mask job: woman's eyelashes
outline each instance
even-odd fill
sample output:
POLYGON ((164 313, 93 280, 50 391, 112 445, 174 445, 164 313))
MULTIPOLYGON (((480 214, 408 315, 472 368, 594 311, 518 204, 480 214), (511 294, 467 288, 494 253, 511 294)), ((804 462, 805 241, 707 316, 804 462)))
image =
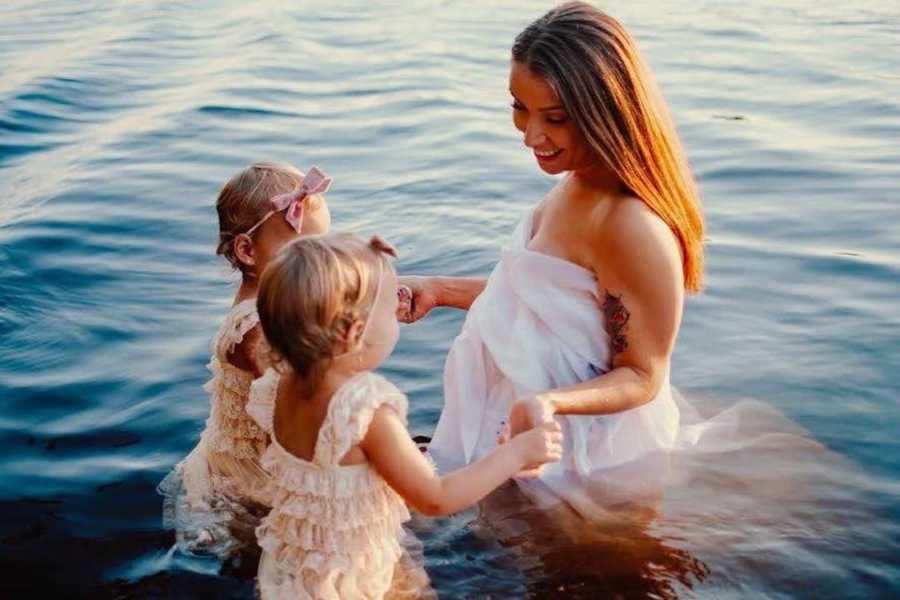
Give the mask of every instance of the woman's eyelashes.
MULTIPOLYGON (((560 125, 565 123, 568 119, 568 115, 562 114, 554 114, 546 116, 546 121, 551 124, 556 125, 560 125)), ((527 112, 526 107, 518 101, 514 101, 510 104, 514 111, 521 112, 527 112)))

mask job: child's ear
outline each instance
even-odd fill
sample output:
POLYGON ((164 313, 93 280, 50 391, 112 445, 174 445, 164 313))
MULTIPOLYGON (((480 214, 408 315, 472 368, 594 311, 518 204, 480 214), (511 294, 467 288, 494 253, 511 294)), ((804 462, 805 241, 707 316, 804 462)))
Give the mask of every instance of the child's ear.
POLYGON ((343 334, 342 342, 345 344, 346 352, 350 352, 360 344, 365 325, 362 320, 356 319, 348 325, 343 334))
POLYGON ((243 264, 247 266, 255 266, 256 261, 254 244, 249 236, 245 234, 240 234, 233 239, 233 248, 236 258, 243 264))

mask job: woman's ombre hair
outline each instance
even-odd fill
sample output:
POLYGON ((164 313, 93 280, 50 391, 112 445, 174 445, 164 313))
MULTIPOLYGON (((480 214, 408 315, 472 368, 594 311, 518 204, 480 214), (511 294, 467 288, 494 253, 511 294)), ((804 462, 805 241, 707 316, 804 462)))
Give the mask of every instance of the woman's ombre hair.
POLYGON ((511 57, 548 82, 596 156, 612 170, 629 190, 659 216, 677 236, 682 247, 685 288, 691 292, 700 291, 703 280, 703 249, 704 223, 696 186, 668 109, 649 69, 640 55, 633 39, 618 21, 595 7, 582 2, 569 2, 551 10, 528 26, 516 37, 511 57))

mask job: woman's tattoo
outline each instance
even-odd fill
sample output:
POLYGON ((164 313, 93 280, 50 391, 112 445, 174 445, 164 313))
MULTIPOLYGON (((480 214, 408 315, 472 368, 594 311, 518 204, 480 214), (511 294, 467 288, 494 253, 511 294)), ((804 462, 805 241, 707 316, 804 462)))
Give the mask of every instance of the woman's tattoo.
POLYGON ((628 343, 625 334, 626 327, 630 318, 630 314, 623 304, 621 295, 616 296, 607 291, 602 308, 604 313, 606 329, 610 337, 613 356, 623 352, 628 348, 628 343))

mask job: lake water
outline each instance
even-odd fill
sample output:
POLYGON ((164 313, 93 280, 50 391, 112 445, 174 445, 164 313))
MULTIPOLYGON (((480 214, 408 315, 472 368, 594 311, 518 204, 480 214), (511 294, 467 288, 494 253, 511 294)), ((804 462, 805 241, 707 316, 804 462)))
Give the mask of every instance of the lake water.
MULTIPOLYGON (((551 187, 512 127, 506 87, 508 52, 515 33, 550 6, 534 2, 412 2, 381 7, 369 2, 129 2, 11 1, 0 6, 0 539, 0 597, 180 598, 252 598, 254 563, 247 557, 224 564, 172 554, 173 534, 162 529, 156 483, 194 444, 209 408, 203 390, 209 341, 232 299, 234 278, 215 256, 214 197, 226 177, 252 160, 270 158, 325 168, 336 180, 329 199, 337 227, 381 234, 399 246, 403 273, 487 274, 518 217, 551 187)), ((416 525, 433 585, 442 598, 483 597, 772 597, 887 598, 900 596, 900 6, 888 1, 612 2, 603 6, 630 27, 656 72, 674 113, 702 190, 709 229, 707 291, 689 300, 673 366, 673 382, 700 405, 727 407, 747 397, 774 408, 823 446, 803 467, 814 500, 793 501, 795 453, 758 454, 746 480, 709 477, 671 489, 658 515, 615 520, 592 531, 591 542, 527 534, 499 507, 416 525), (762 472, 784 488, 776 491, 753 484, 762 472)), ((440 411, 442 361, 464 315, 445 309, 402 331, 400 346, 383 371, 410 395, 412 430, 430 435, 440 411)))

